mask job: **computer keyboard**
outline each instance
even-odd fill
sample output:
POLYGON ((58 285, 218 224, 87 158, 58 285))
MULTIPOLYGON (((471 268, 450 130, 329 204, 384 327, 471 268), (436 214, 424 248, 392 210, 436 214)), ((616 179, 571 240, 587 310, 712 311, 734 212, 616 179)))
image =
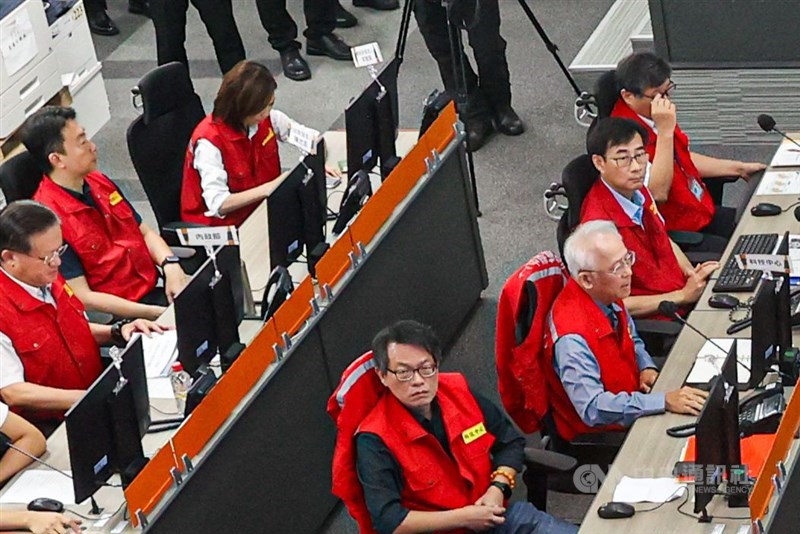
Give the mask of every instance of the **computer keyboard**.
POLYGON ((168 375, 172 364, 177 358, 177 330, 168 330, 162 334, 154 333, 149 337, 142 335, 142 341, 146 373, 147 378, 161 377, 168 375))
POLYGON ((761 271, 739 269, 735 257, 740 254, 771 254, 775 249, 778 239, 778 234, 747 234, 739 237, 733 250, 719 276, 712 290, 714 292, 751 292, 755 290, 762 275, 761 271))

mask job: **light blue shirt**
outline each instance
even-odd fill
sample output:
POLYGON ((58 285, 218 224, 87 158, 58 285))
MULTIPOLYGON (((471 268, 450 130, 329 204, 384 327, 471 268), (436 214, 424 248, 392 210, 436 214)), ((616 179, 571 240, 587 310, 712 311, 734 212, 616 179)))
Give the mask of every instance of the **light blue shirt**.
POLYGON ((639 226, 643 226, 643 208, 645 201, 644 195, 638 190, 633 192, 632 200, 630 200, 619 193, 615 190, 606 182, 601 178, 602 183, 607 187, 628 217, 639 226))
MULTIPOLYGON (((576 333, 559 337, 555 344, 554 367, 561 380, 566 392, 582 421, 589 426, 602 426, 615 424, 629 427, 638 417, 663 413, 665 409, 665 398, 664 393, 621 392, 616 394, 606 391, 601 379, 599 364, 584 338, 576 333)), ((640 371, 649 368, 656 368, 636 330, 634 324, 629 315, 628 320, 630 330, 634 343, 637 365, 640 371)), ((616 330, 616 312, 621 310, 617 304, 607 306, 597 303, 616 330)))

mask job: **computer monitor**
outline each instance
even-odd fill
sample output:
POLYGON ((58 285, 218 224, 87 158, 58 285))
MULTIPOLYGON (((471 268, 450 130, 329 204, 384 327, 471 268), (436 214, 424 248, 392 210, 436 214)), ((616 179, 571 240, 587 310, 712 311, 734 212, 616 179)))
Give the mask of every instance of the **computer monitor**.
MULTIPOLYGON (((792 348, 793 344, 792 337, 792 322, 791 318, 792 312, 791 305, 790 282, 789 274, 782 274, 777 276, 776 285, 776 309, 777 351, 777 358, 782 359, 784 353, 792 348)), ((776 252, 777 255, 789 256, 789 232, 786 231, 776 252)))
MULTIPOLYGON (((210 257, 195 273, 190 281, 176 297, 174 303, 175 320, 177 331, 178 360, 189 374, 193 375, 202 367, 206 366, 218 351, 225 353, 233 343, 238 343, 238 325, 243 315, 243 308, 236 304, 236 293, 235 289, 237 276, 241 287, 241 274, 238 247, 225 246, 216 251, 216 266, 210 257), (219 269, 220 278, 216 280, 216 269, 219 269)), ((240 299, 242 294, 241 288, 238 292, 240 299)))
MULTIPOLYGON (((694 512, 706 514, 706 508, 715 495, 719 493, 719 487, 723 482, 725 473, 731 481, 731 473, 734 466, 741 468, 741 455, 738 413, 738 394, 735 381, 731 382, 723 375, 718 375, 712 381, 712 385, 696 425, 696 450, 695 461, 696 471, 694 512)), ((723 369, 736 369, 734 346, 727 359, 723 369)))
POLYGON ((752 342, 750 367, 751 373, 748 388, 755 388, 762 382, 770 365, 777 362, 778 336, 778 326, 776 320, 776 311, 778 307, 778 300, 776 292, 776 279, 766 279, 761 282, 752 305, 752 342))
POLYGON ((379 83, 375 80, 365 89, 363 93, 350 103, 345 110, 345 121, 347 144, 348 177, 352 177, 360 169, 369 173, 380 161, 382 178, 385 179, 399 160, 396 155, 395 140, 397 136, 399 120, 397 83, 398 65, 395 58, 383 68, 378 77, 379 83))
POLYGON ((268 213, 270 248, 270 259, 272 267, 280 265, 286 267, 300 256, 305 248, 306 254, 320 243, 325 241, 325 228, 327 217, 327 198, 325 174, 325 149, 324 140, 320 140, 317 146, 316 154, 309 155, 293 169, 284 181, 268 198, 268 213))
POLYGON ((93 495, 115 473, 120 473, 124 487, 130 483, 146 462, 142 449, 141 440, 150 424, 149 401, 141 338, 137 338, 123 353, 119 371, 115 365, 109 365, 78 402, 66 413, 65 420, 76 504, 82 502, 93 495), (120 383, 120 371, 127 382, 120 383))
POLYGON ((366 171, 360 170, 348 179, 348 184, 341 202, 338 215, 332 231, 333 235, 338 235, 342 233, 351 219, 356 215, 372 194, 372 189, 369 176, 366 171))

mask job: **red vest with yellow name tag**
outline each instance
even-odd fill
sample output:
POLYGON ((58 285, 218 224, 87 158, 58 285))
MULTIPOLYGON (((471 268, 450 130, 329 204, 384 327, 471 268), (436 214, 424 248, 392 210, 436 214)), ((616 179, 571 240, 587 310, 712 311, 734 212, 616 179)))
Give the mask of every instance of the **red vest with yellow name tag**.
POLYGON ((52 209, 60 218, 64 241, 75 251, 82 264, 87 282, 92 291, 106 293, 137 302, 156 286, 158 274, 132 208, 124 199, 115 184, 100 172, 94 171, 86 176, 85 180, 96 207, 89 206, 74 197, 45 175, 33 198, 52 209))
POLYGON ((253 138, 248 138, 247 132, 235 129, 223 121, 214 119, 212 115, 208 115, 198 125, 192 135, 185 159, 181 196, 181 220, 209 226, 241 225, 256 208, 258 202, 227 214, 224 218, 205 216, 208 209, 202 195, 201 178, 199 173, 194 167, 194 151, 200 138, 205 139, 221 151, 223 165, 227 174, 227 185, 231 193, 242 192, 271 181, 280 175, 281 169, 277 139, 269 117, 260 123, 253 138))
MULTIPOLYGON (((84 315, 83 305, 59 276, 52 286, 52 293, 57 307, 34 298, 0 269, 0 331, 9 337, 24 368, 25 382, 61 389, 87 389, 102 372, 99 349, 84 315)), ((63 412, 15 410, 27 419, 34 421, 63 418, 63 412)))
POLYGON ((428 433, 394 395, 387 392, 360 425, 358 432, 369 432, 379 436, 401 467, 404 484, 401 494, 401 502, 404 507, 417 511, 435 511, 450 510, 473 504, 488 490, 492 468, 490 450, 496 438, 484 428, 483 414, 463 375, 456 373, 440 373, 437 396, 448 438, 452 457, 446 453, 434 435, 428 433))

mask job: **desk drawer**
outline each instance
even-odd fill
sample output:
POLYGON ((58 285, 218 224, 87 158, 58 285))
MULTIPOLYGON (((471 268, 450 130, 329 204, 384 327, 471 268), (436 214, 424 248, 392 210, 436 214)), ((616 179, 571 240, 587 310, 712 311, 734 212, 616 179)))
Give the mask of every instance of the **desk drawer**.
POLYGON ((48 63, 48 68, 38 69, 33 72, 0 95, 0 138, 6 137, 20 126, 26 118, 46 104, 49 100, 59 92, 62 87, 61 77, 55 68, 55 58, 51 55, 42 63, 48 63))
POLYGON ((54 22, 50 29, 53 41, 52 45, 58 61, 59 72, 64 75, 73 74, 77 77, 82 76, 81 72, 86 70, 98 62, 88 23, 83 1, 79 1, 67 12, 54 22))

